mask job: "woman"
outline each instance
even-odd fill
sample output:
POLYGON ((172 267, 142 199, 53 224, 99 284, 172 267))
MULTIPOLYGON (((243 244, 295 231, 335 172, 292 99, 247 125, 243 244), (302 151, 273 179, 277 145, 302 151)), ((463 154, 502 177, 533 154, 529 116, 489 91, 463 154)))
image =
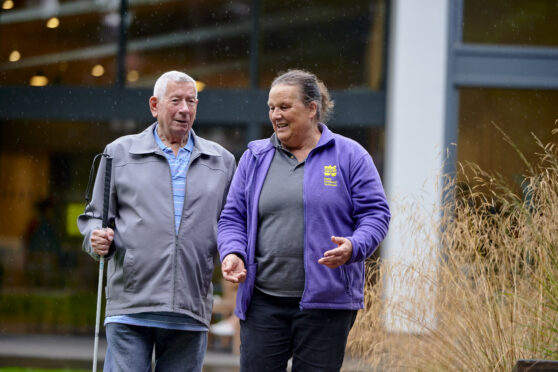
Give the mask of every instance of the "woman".
POLYGON ((293 358, 293 371, 338 371, 342 365, 347 337, 356 317, 357 310, 363 308, 364 262, 376 249, 387 233, 390 214, 380 179, 371 157, 364 148, 352 140, 331 132, 324 123, 333 107, 325 85, 312 74, 302 70, 292 70, 277 77, 272 83, 268 98, 269 115, 274 131, 271 138, 250 142, 238 165, 219 224, 218 243, 224 279, 239 284, 235 313, 241 319, 241 371, 285 371, 289 358, 293 358))

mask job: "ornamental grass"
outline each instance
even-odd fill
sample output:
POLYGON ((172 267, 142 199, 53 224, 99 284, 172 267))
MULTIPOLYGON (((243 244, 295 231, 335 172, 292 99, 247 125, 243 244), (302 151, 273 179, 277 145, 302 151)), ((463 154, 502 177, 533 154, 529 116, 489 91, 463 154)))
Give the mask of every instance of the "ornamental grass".
POLYGON ((371 371, 511 371, 519 359, 535 359, 558 360, 558 181, 557 147, 552 143, 545 145, 536 139, 539 150, 535 164, 529 162, 503 133, 505 138, 524 161, 525 171, 522 184, 516 184, 497 174, 486 172, 474 164, 459 164, 454 175, 445 179, 439 219, 433 220, 411 212, 407 226, 409 246, 418 246, 432 254, 427 265, 379 261, 368 263, 368 281, 365 292, 366 309, 360 312, 349 338, 348 352, 363 361, 371 371), (413 290, 398 294, 398 302, 384 296, 386 283, 412 283, 413 290), (404 321, 410 331, 402 332, 395 322, 404 321), (435 235, 425 238, 423 232, 435 235))

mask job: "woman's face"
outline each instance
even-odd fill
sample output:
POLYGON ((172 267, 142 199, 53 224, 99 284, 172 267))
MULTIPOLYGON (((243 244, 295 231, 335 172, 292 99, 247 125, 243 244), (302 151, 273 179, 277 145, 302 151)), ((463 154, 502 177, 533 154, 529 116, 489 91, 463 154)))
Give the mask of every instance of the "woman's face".
POLYGON ((295 149, 300 148, 310 141, 317 128, 316 116, 317 112, 317 104, 313 101, 307 106, 303 103, 300 88, 295 85, 278 84, 271 88, 268 99, 269 113, 270 120, 277 137, 284 147, 288 149, 295 149))

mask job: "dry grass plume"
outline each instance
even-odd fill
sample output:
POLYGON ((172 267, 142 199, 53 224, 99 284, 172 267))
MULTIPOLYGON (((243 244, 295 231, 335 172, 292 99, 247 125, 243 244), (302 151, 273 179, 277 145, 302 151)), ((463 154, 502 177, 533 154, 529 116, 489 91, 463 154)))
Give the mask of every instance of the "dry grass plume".
MULTIPOLYGON (((528 164, 525 160, 525 177, 521 187, 511 185, 501 176, 488 173, 473 164, 459 164, 455 177, 448 177, 441 207, 442 217, 430 231, 435 231, 438 237, 431 239, 431 251, 436 253, 436 268, 402 267, 380 261, 369 265, 369 282, 366 287, 366 309, 360 312, 349 340, 350 352, 366 361, 374 369, 387 371, 511 371, 518 359, 558 359, 558 268, 556 247, 558 243, 558 171, 557 150, 554 144, 543 145, 539 142, 539 160, 537 164, 528 164), (415 287, 431 300, 435 322, 424 322, 420 292, 408 294, 406 307, 382 297, 387 277, 404 282, 410 274, 415 287), (393 333, 387 317, 387 313, 395 313, 420 331, 411 333, 393 333)), ((409 239, 428 222, 421 218, 408 222, 409 239)))

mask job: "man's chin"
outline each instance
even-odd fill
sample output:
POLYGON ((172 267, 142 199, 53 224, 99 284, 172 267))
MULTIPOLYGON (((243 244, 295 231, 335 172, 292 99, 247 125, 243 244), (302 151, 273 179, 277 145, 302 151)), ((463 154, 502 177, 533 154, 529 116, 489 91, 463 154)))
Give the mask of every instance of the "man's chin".
POLYGON ((191 125, 180 125, 173 128, 176 135, 177 134, 187 135, 190 129, 191 129, 191 125))

